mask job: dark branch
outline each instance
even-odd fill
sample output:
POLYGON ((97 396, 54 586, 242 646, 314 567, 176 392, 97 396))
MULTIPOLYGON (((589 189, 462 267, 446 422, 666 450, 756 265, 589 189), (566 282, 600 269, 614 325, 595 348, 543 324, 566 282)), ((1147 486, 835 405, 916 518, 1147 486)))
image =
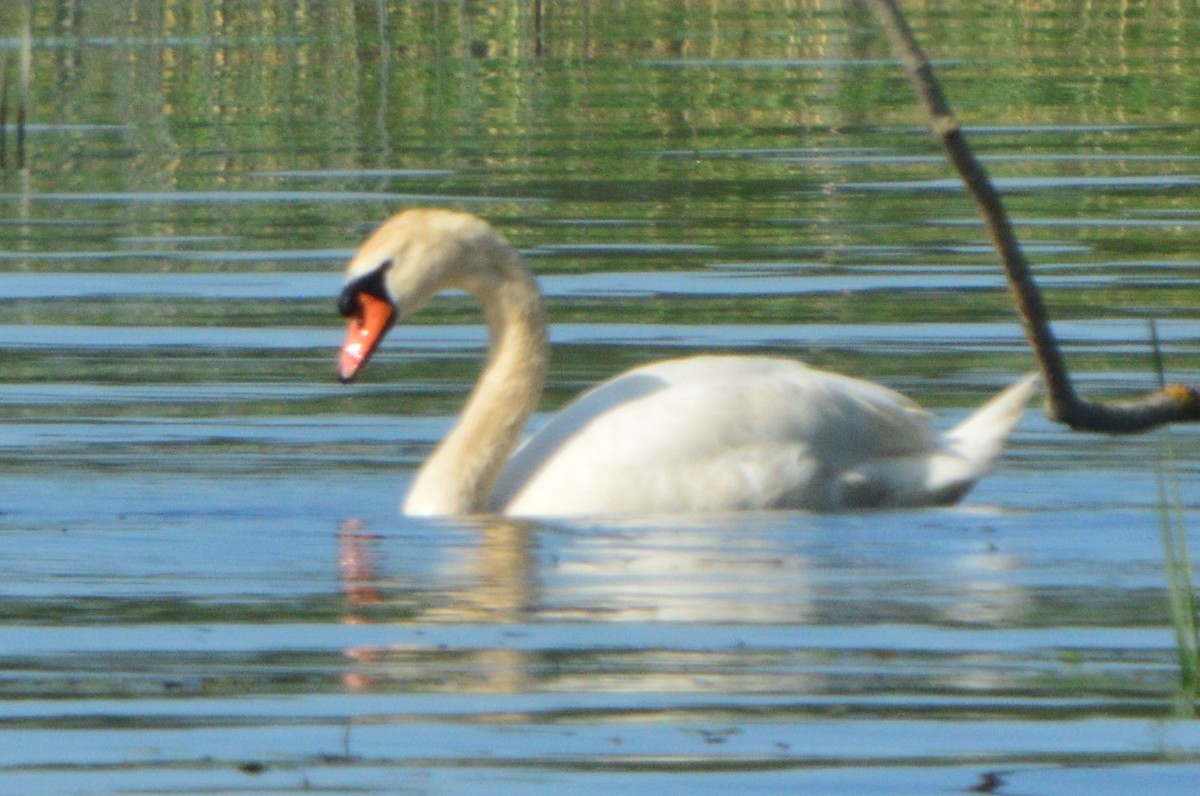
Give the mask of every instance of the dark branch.
POLYGON ((931 134, 939 141, 977 205, 1000 258, 1029 340, 1041 369, 1047 393, 1047 411, 1052 418, 1077 430, 1123 433, 1139 432, 1172 422, 1200 421, 1200 390, 1174 384, 1134 402, 1105 403, 1083 400, 1075 393, 1061 350, 1050 326, 1049 317, 1040 292, 1005 211, 999 195, 981 163, 974 156, 926 57, 894 0, 865 0, 888 35, 893 53, 904 65, 931 134))

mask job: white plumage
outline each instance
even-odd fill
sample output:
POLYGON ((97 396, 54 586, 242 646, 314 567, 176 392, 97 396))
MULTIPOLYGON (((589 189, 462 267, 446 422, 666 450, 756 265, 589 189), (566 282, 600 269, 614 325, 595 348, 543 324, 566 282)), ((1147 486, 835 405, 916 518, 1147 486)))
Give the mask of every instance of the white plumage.
POLYGON ((405 504, 406 513, 431 515, 491 512, 523 516, 695 513, 780 508, 831 510, 947 504, 959 499, 992 468, 1037 385, 1034 376, 1020 380, 946 434, 935 431, 927 413, 909 399, 880 385, 812 368, 794 360, 741 356, 701 356, 659 362, 633 369, 582 394, 512 452, 541 392, 548 354, 540 293, 513 249, 483 221, 467 214, 426 210, 400 213, 372 235, 352 260, 341 306, 352 322, 342 358, 342 379, 352 379, 397 316, 414 312, 438 291, 454 288, 474 293, 483 305, 491 334, 490 359, 458 422, 415 479, 405 504))
POLYGON ((811 368, 792 360, 737 356, 701 356, 652 364, 630 371, 589 391, 552 418, 516 451, 499 478, 488 506, 498 512, 519 515, 666 513, 786 508, 821 510, 952 503, 987 473, 1027 403, 1034 380, 1027 377, 989 404, 986 422, 976 418, 943 436, 932 427, 930 415, 904 396, 876 384, 811 368))

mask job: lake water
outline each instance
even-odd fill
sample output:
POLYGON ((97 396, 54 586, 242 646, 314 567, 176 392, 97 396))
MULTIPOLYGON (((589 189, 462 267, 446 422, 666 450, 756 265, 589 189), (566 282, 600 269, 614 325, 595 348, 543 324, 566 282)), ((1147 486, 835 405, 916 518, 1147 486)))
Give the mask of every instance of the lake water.
MULTIPOLYGON (((0 784, 5 793, 469 792, 1188 793, 1200 782, 1200 726, 1181 678, 1168 600, 1164 526, 1195 531, 1200 494, 1193 427, 1122 439, 1069 433, 1032 407, 997 472, 954 508, 828 516, 798 513, 559 523, 411 521, 396 512, 410 475, 450 424, 477 372, 485 338, 469 301, 450 295, 393 333, 359 384, 335 383, 341 267, 363 234, 406 206, 451 206, 484 214, 525 253, 548 294, 556 352, 542 409, 548 413, 581 389, 636 363, 699 350, 784 354, 891 385, 935 409, 946 426, 1033 365, 981 225, 915 114, 908 87, 869 18, 834 2, 592 2, 196 3, 32 3, 33 75, 23 167, 10 111, 0 189, 0 784)), ((1128 398, 1156 386, 1151 319, 1168 379, 1199 382, 1197 292, 1200 243, 1200 19, 1188 5, 1044 3, 905 4, 977 149, 998 181, 1042 283, 1082 392, 1128 398)), ((17 12, 0 20, 12 107, 22 20, 17 12)))

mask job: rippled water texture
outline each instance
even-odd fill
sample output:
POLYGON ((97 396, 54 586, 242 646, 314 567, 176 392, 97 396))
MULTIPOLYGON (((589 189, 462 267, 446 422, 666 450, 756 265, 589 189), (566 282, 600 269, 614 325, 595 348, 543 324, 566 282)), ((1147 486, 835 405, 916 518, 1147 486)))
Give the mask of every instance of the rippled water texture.
MULTIPOLYGON (((1068 433, 1032 408, 997 472, 956 508, 827 517, 795 513, 560 523, 409 521, 395 510, 414 469, 446 430, 479 368, 486 336, 468 299, 449 295, 392 334, 360 383, 335 383, 340 269, 362 235, 394 210, 427 204, 484 214, 522 250, 548 293, 555 351, 543 412, 623 368, 674 354, 711 350, 784 354, 891 385, 933 408, 946 426, 1033 365, 982 227, 938 151, 920 129, 908 87, 870 19, 838 2, 508 2, 32 2, 32 72, 23 168, 15 160, 22 13, 0 13, 8 109, 0 188, 0 791, 7 793, 455 792, 1188 793, 1200 782, 1200 728, 1180 672, 1168 603, 1164 531, 1194 526, 1200 492, 1191 427, 1123 440, 1068 433)), ((905 3, 977 150, 1003 190, 1084 393, 1127 398, 1156 385, 1151 319, 1167 379, 1198 383, 1200 18, 1188 4, 1047 3, 905 3)))

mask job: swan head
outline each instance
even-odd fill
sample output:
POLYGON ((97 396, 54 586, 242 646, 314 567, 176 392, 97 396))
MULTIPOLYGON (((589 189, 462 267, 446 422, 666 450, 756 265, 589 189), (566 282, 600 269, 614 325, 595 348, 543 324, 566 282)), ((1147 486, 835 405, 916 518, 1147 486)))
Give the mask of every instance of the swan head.
POLYGON ((415 313, 439 292, 458 288, 482 296, 503 283, 507 264, 517 261, 515 250, 483 220, 471 214, 438 209, 407 210, 390 218, 365 240, 347 266, 346 282, 339 299, 339 312, 350 321, 338 364, 342 382, 351 381, 395 323, 415 313))

